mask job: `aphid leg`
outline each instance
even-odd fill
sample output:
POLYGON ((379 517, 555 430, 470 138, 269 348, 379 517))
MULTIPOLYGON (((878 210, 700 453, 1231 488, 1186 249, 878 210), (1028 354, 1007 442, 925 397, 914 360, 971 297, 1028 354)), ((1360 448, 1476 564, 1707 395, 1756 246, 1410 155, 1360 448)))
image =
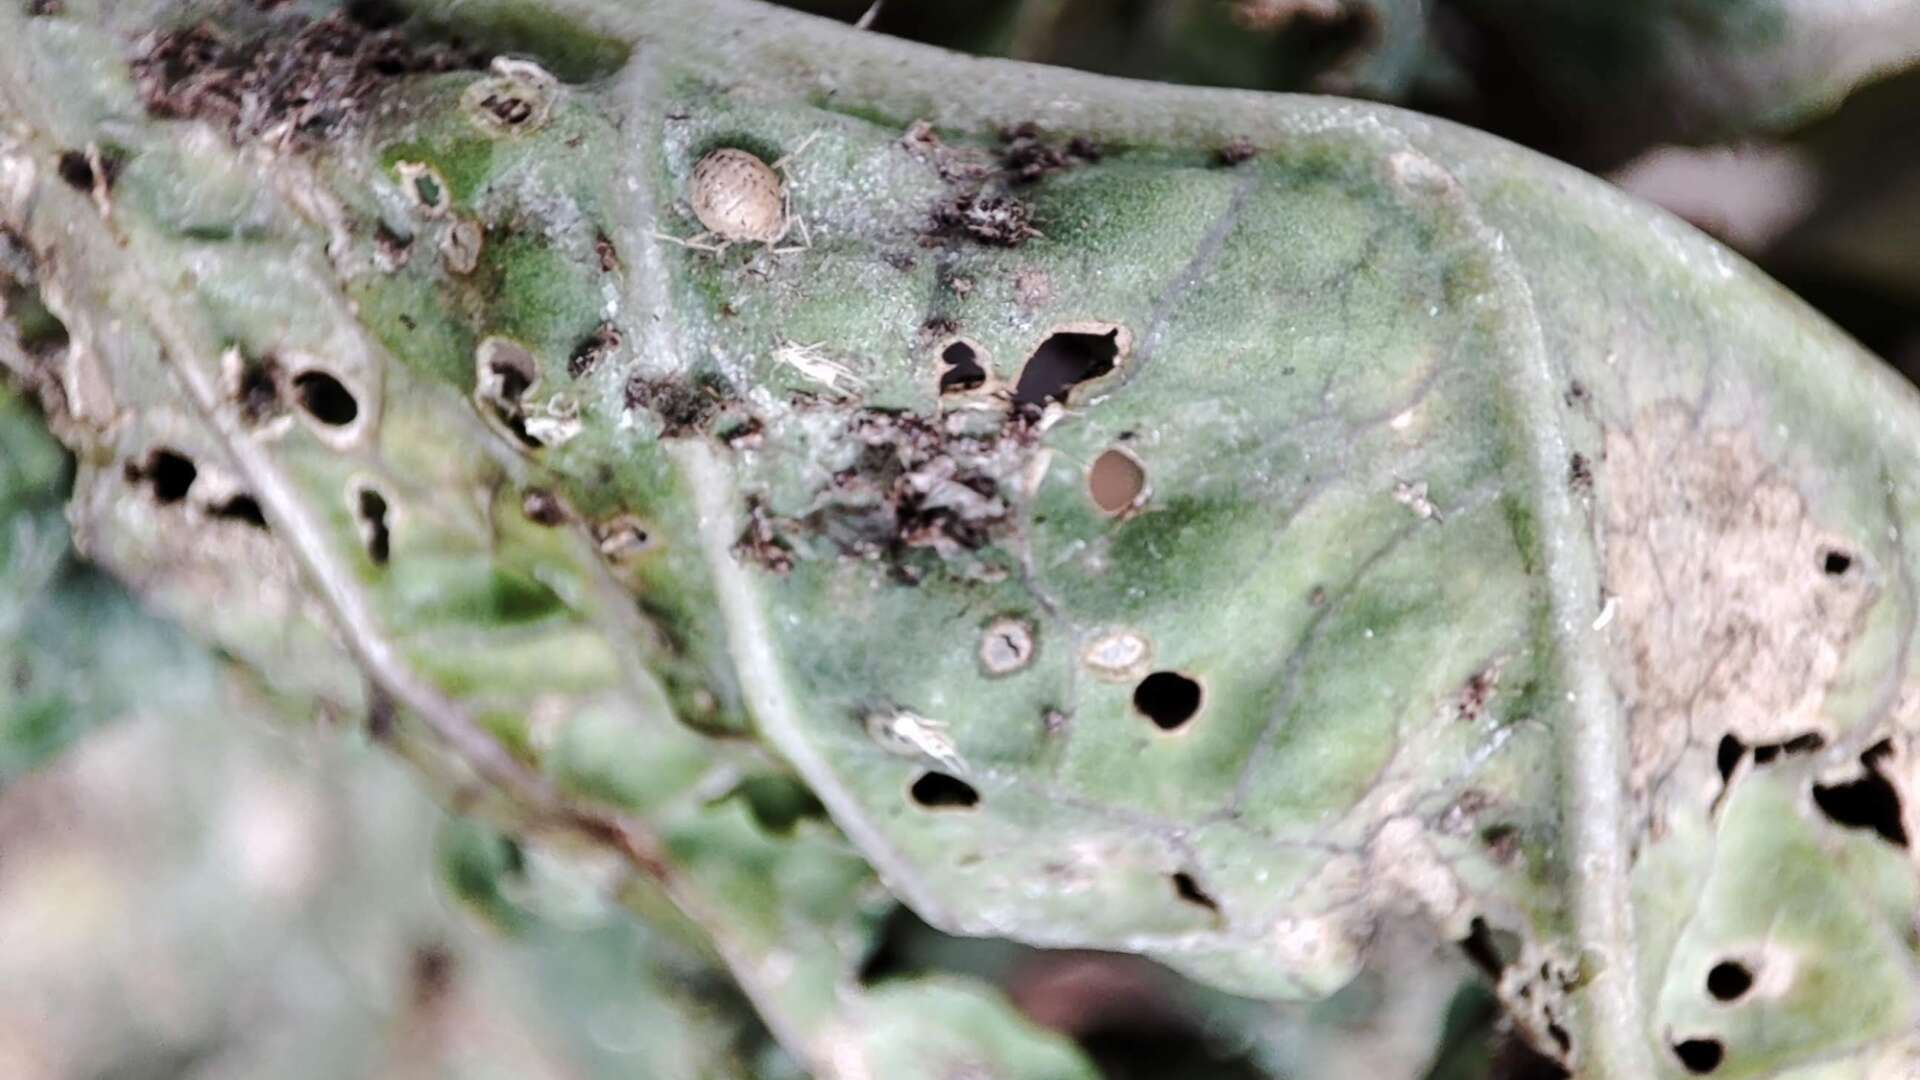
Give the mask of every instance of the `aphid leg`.
POLYGON ((788 254, 802 252, 811 249, 812 243, 809 230, 803 218, 793 214, 788 210, 781 233, 770 242, 769 249, 773 254, 788 254), (800 243, 792 245, 775 246, 797 227, 800 234, 800 243))
POLYGON ((776 170, 784 172, 788 164, 803 154, 814 141, 820 136, 821 132, 817 130, 805 137, 795 149, 776 160, 771 167, 776 170))
POLYGON ((732 242, 720 238, 710 232, 704 232, 690 238, 680 238, 655 229, 652 234, 654 238, 668 242, 687 249, 718 256, 723 255, 731 246, 732 242))

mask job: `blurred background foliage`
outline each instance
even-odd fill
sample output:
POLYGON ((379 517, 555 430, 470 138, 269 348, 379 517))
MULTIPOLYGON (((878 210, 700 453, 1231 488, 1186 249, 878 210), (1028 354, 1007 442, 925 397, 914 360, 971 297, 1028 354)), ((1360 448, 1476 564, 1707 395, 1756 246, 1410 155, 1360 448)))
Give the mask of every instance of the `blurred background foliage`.
MULTIPOLYGON (((436 808, 406 769, 357 733, 269 697, 224 662, 142 611, 118 585, 73 558, 61 510, 71 466, 26 402, 0 388, 0 987, 0 1076, 28 1080, 74 1077, 793 1077, 799 1075, 708 961, 633 921, 583 869, 436 808)), ((1731 244, 1913 377, 1920 376, 1920 10, 1912 0, 885 0, 870 29, 952 48, 1146 79, 1268 90, 1337 93, 1399 103, 1489 130, 1604 175, 1731 244)), ((1377 967, 1327 1003, 1275 1007, 1202 990, 1138 958, 1038 950, 943 936, 901 912, 874 944, 863 978, 949 970, 997 982, 1027 1016, 1076 1038, 1109 1077, 1373 1076, 1516 1080, 1557 1074, 1507 1034, 1468 960, 1404 927, 1383 937, 1377 967)), ((849 22, 869 13, 869 0, 796 0, 790 5, 849 22)))

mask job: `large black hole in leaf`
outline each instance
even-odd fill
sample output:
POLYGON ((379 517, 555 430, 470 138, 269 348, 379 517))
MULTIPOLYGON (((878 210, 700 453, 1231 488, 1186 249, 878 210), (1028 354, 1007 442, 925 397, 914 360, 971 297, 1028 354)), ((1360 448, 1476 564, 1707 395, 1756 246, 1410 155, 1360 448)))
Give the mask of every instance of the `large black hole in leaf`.
POLYGON ((1015 404, 1039 407, 1052 400, 1064 401, 1074 386, 1108 373, 1114 369, 1119 355, 1119 329, 1102 333, 1062 331, 1049 336, 1031 356, 1022 371, 1014 395, 1015 404))
POLYGON ((1196 715, 1202 704, 1202 689, 1197 681, 1177 672, 1162 671, 1149 674, 1137 685, 1133 697, 1135 708, 1162 730, 1171 731, 1182 727, 1196 715))
POLYGON ((301 373, 294 378, 294 386, 302 408, 322 424, 338 427, 351 424, 358 416, 358 405, 353 395, 339 379, 324 371, 310 370, 301 373))
POLYGON ((1831 785, 1815 784, 1811 792, 1815 805, 1829 818, 1843 827, 1872 829, 1889 842, 1904 848, 1909 841, 1902 820, 1899 794, 1892 784, 1879 770, 1878 760, 1892 751, 1890 743, 1882 741, 1861 755, 1863 775, 1857 780, 1831 785))
POLYGON ((1719 742, 1716 754, 1716 764, 1723 781, 1729 781, 1733 772, 1745 753, 1745 745, 1736 737, 1727 733, 1719 742))
POLYGON ((1779 743, 1756 745, 1753 749, 1755 765, 1768 765, 1782 755, 1793 755, 1809 753, 1821 749, 1825 744, 1825 738, 1817 732, 1808 732, 1779 743))
POLYGON ((126 470, 129 481, 145 482, 151 487, 155 500, 162 504, 172 504, 184 499, 189 492, 197 476, 197 469, 192 460, 174 450, 159 448, 151 451, 143 465, 130 463, 126 470))
POLYGON ((976 389, 986 381, 986 372, 974 347, 965 342, 956 341, 948 345, 941 354, 943 369, 940 376, 939 389, 940 393, 958 393, 976 389))
POLYGON ((909 789, 909 793, 914 802, 924 808, 954 810, 969 809, 977 805, 980 800, 979 794, 973 786, 958 778, 943 772, 929 771, 916 778, 909 789))
POLYGON ((1698 1075, 1705 1075, 1717 1070, 1724 1058, 1724 1047, 1718 1039, 1689 1039, 1674 1044, 1672 1048, 1676 1056, 1689 1072, 1698 1075))
POLYGON ((1736 961, 1721 961, 1709 971, 1706 982, 1707 991, 1717 1000, 1728 1002, 1735 1001, 1747 993, 1754 981, 1751 971, 1743 964, 1736 961))
POLYGON ((91 191, 94 183, 94 171, 86 153, 79 150, 68 150, 61 153, 57 161, 57 172, 61 179, 72 188, 85 192, 91 191))
POLYGON ((495 360, 490 367, 492 374, 496 377, 499 397, 505 402, 517 402, 532 385, 533 376, 523 364, 508 360, 495 360))
POLYGON ((1476 916, 1471 920, 1469 935, 1459 943, 1464 955, 1491 979, 1498 980, 1502 971, 1520 953, 1521 943, 1517 936, 1508 931, 1494 929, 1483 917, 1476 916))

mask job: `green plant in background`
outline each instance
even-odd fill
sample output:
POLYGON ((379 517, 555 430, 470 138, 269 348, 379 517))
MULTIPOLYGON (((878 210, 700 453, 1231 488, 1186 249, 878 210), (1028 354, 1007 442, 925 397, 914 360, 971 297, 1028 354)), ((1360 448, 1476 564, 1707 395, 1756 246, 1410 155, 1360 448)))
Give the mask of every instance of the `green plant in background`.
MULTIPOLYGON (((661 1075, 1093 1077, 1069 1018, 995 989, 1044 955, 923 933, 876 960, 896 901, 947 934, 1150 957, 1136 979, 1195 1014, 1256 1074, 1489 1076, 1523 1059, 1589 1076, 1891 1076, 1920 1067, 1914 734, 1911 391, 1819 318, 1711 242, 1573 171, 1480 134, 1376 105, 1147 86, 944 54, 744 2, 180 7, 66 0, 0 9, 0 221, 8 247, 4 366, 78 462, 67 513, 79 549, 247 673, 271 707, 350 719, 463 814, 437 848, 450 893, 505 933, 538 933, 524 878, 549 862, 583 905, 621 904, 652 926, 633 972, 724 970, 781 1052, 735 1013, 651 1058, 661 1075), (1497 1062, 1478 1039, 1492 993, 1519 1039, 1497 1062)), ((8 519, 49 531, 62 460, 10 403, 8 519)), ((148 683, 233 676, 141 620, 174 654, 118 665, 148 683)), ((39 597, 60 541, 21 530, 18 578, 5 595, 39 597)), ((636 981, 633 1031, 672 1014, 636 981)))
MULTIPOLYGON (((877 11, 874 29, 963 50, 1158 80, 1253 89, 1339 93, 1401 103, 1460 119, 1589 166, 1617 164, 1652 143, 1725 140, 1789 128, 1830 109, 1858 85, 1909 66, 1920 49, 1920 10, 1903 3, 1803 3, 1792 0, 1531 0, 1162 0, 990 0, 969 6, 889 2, 877 11)), ((793 0, 787 5, 851 20, 866 12, 868 0, 793 0)))

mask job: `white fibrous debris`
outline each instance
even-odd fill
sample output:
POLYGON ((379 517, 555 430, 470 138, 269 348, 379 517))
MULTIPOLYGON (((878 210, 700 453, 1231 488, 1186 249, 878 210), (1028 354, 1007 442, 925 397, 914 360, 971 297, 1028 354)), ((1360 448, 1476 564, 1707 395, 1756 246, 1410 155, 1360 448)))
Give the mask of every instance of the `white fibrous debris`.
POLYGON ((948 731, 944 722, 922 716, 909 710, 896 710, 871 714, 866 720, 869 735, 890 752, 906 756, 924 756, 957 774, 966 773, 967 767, 948 731))
POLYGON ((850 368, 831 357, 820 343, 806 344, 784 341, 773 352, 773 358, 777 363, 795 370, 804 377, 825 387, 833 393, 850 393, 858 391, 863 384, 850 368))

